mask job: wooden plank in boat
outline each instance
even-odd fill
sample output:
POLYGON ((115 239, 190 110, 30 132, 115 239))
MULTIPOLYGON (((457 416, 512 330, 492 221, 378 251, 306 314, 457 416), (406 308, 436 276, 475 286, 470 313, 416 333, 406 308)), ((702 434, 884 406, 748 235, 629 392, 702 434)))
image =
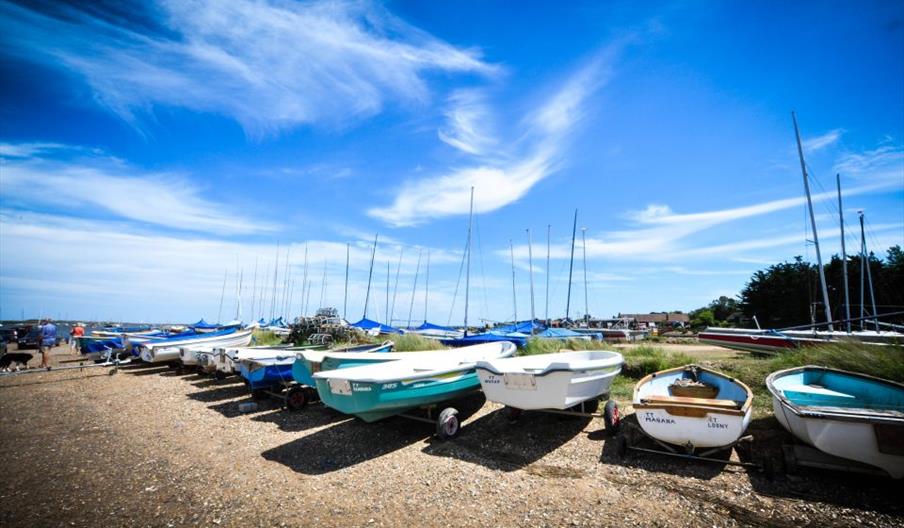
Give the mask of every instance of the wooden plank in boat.
POLYGON ((672 396, 656 395, 643 398, 641 402, 655 404, 661 403, 664 404, 671 404, 697 406, 703 406, 730 409, 738 409, 739 404, 732 400, 727 400, 713 399, 672 396))

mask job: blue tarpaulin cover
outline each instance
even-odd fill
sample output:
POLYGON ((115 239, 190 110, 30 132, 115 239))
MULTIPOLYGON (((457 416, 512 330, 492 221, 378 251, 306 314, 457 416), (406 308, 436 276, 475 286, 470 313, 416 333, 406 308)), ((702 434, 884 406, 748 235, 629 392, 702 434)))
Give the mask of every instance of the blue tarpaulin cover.
POLYGON ((380 333, 392 333, 399 334, 404 333, 400 330, 366 318, 362 318, 360 321, 350 324, 350 326, 364 330, 369 331, 376 329, 380 333))
POLYGON ((220 326, 216 324, 207 323, 202 317, 197 323, 190 325, 191 328, 210 329, 215 329, 220 326))

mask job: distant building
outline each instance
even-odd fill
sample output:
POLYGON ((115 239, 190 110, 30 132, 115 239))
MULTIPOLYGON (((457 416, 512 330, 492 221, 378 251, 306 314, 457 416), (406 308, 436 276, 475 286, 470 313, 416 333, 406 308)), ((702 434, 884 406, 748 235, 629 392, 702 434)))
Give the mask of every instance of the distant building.
POLYGON ((676 327, 684 327, 688 325, 690 321, 688 314, 680 313, 664 312, 666 313, 633 314, 619 314, 619 319, 628 320, 633 328, 641 328, 676 327))

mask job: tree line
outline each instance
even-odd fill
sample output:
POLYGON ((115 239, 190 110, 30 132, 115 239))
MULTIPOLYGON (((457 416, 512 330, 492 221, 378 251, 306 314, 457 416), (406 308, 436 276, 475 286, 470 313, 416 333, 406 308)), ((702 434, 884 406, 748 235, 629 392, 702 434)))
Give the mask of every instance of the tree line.
MULTIPOLYGON (((753 326, 754 315, 763 328, 780 328, 810 324, 813 315, 817 323, 826 321, 819 282, 817 265, 805 261, 798 255, 793 260, 779 263, 754 273, 736 299, 724 296, 690 313, 692 327, 699 328, 707 326, 753 326)), ((875 303, 879 314, 904 310, 904 252, 898 244, 888 249, 883 260, 871 252, 867 260, 875 295, 875 303)), ((861 257, 848 255, 847 267, 850 313, 852 318, 860 317, 862 303, 868 316, 872 314, 872 306, 864 267, 864 295, 861 303, 861 257)), ((845 319, 843 263, 839 255, 835 255, 824 266, 833 320, 845 319)), ((886 322, 903 322, 904 317, 899 316, 886 322)))

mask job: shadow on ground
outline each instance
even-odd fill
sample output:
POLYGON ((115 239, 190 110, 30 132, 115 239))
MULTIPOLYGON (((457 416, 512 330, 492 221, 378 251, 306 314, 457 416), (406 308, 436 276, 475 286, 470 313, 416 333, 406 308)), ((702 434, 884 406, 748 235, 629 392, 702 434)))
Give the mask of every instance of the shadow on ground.
MULTIPOLYGON (((430 439, 423 452, 431 455, 455 458, 501 471, 514 471, 529 466, 578 435, 589 425, 591 418, 536 412, 525 412, 514 422, 506 409, 497 409, 466 425, 458 437, 451 441, 445 442, 435 438, 430 439)), ((565 468, 544 468, 537 471, 555 473, 560 469, 565 472, 572 471, 565 468)))
POLYGON ((752 420, 747 432, 755 436, 754 463, 768 460, 772 468, 773 478, 766 478, 762 471, 750 469, 750 483, 758 494, 773 497, 790 498, 804 501, 827 503, 856 510, 875 511, 897 515, 904 515, 904 503, 901 499, 904 494, 904 482, 885 477, 838 471, 801 467, 791 468, 786 465, 782 446, 797 443, 796 439, 781 426, 773 416, 752 420))
MULTIPOLYGON (((600 462, 607 464, 638 468, 651 472, 664 473, 685 477, 707 480, 714 478, 730 467, 726 463, 731 457, 733 450, 725 449, 707 455, 712 461, 702 461, 679 458, 665 454, 644 452, 628 449, 624 454, 620 454, 618 445, 621 438, 614 437, 607 439, 604 443, 600 458, 600 462)), ((623 417, 619 436, 625 436, 630 427, 635 430, 633 446, 640 448, 666 451, 663 447, 641 433, 637 420, 636 413, 623 417)))
POLYGON ((350 419, 350 417, 328 408, 318 402, 307 405, 303 410, 292 411, 281 406, 274 411, 256 415, 251 419, 265 423, 273 423, 281 430, 287 432, 298 432, 316 428, 350 419))
MULTIPOLYGON (((367 423, 358 419, 347 419, 332 426, 262 453, 263 458, 283 464, 297 472, 312 475, 324 474, 343 469, 393 452, 431 437, 435 431, 434 425, 401 417, 394 417, 374 423, 367 423)), ((452 406, 459 410, 459 417, 463 421, 479 409, 485 401, 483 394, 479 393, 464 399, 440 405, 444 407, 452 406)), ((345 417, 327 409, 323 409, 323 416, 335 415, 341 419, 345 417)), ((449 442, 459 441, 454 439, 449 442)))

